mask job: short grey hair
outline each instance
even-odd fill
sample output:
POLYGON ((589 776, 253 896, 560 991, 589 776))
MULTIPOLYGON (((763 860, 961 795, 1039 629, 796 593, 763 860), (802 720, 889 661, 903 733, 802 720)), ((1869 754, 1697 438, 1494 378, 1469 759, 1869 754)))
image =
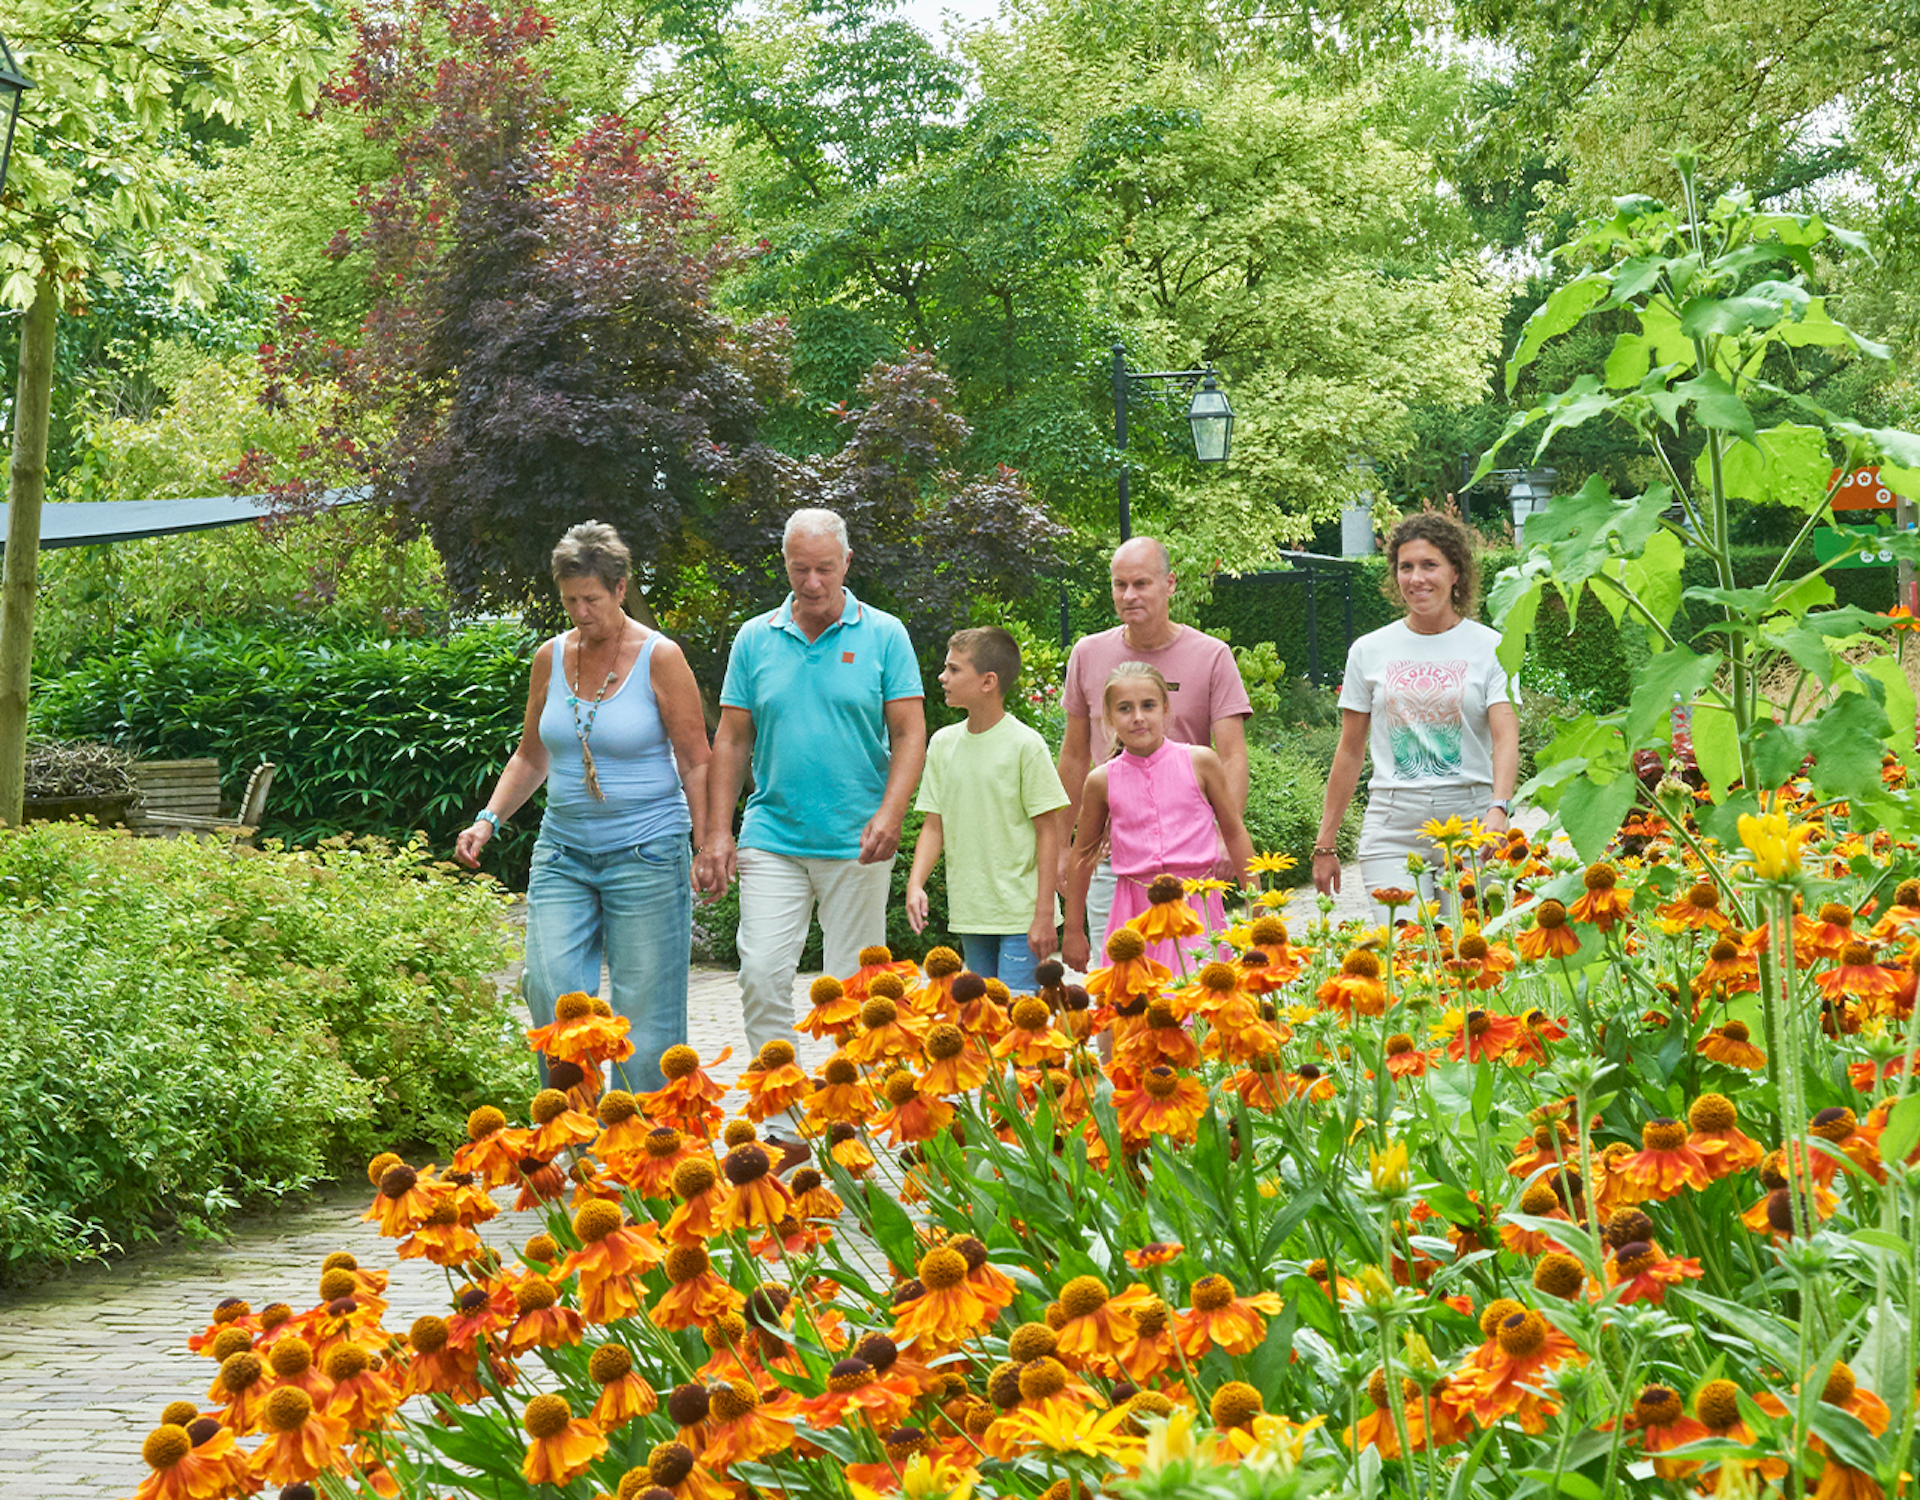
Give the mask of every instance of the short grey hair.
POLYGON ((611 594, 630 573, 631 552, 614 527, 591 519, 571 527, 552 551, 550 562, 552 575, 557 585, 569 578, 595 577, 611 594))
POLYGON ((783 533, 782 550, 784 556, 791 541, 797 536, 820 537, 833 540, 844 553, 851 550, 846 523, 839 513, 826 508, 803 508, 793 512, 787 519, 783 533))

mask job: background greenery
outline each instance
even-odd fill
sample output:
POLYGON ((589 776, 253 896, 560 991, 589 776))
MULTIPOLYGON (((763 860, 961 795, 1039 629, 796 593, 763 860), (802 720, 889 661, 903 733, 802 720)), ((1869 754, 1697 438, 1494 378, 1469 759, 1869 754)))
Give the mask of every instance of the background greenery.
POLYGON ((451 877, 420 848, 335 839, 303 852, 237 850, 192 840, 137 839, 79 824, 41 825, 0 836, 0 1123, 0 1278, 149 1237, 170 1226, 203 1233, 236 1206, 282 1195, 390 1146, 421 1142, 442 1153, 463 1138, 466 1111, 526 1089, 526 1054, 507 1005, 488 978, 508 961, 497 886, 451 877))

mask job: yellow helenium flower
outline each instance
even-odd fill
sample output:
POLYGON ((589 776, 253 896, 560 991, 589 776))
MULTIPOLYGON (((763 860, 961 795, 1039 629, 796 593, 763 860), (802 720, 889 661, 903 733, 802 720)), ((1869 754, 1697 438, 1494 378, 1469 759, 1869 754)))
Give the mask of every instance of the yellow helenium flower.
POLYGON ((1247 868, 1249 873, 1284 873, 1296 867, 1298 862, 1292 855, 1273 853, 1258 853, 1250 860, 1247 868))
POLYGON ((1176 1406, 1163 1421, 1148 1421, 1142 1469, 1150 1474, 1174 1464, 1189 1461, 1196 1456, 1198 1449, 1192 1432, 1194 1413, 1190 1409, 1176 1406))
POLYGON ((1772 812, 1759 815, 1741 815, 1736 819, 1741 840, 1751 857, 1751 868, 1756 877, 1764 881, 1780 881, 1800 871, 1803 845, 1818 831, 1811 823, 1791 827, 1785 813, 1772 812))
POLYGON ((1408 1152, 1404 1142, 1392 1142, 1384 1152, 1369 1146, 1369 1160, 1371 1180, 1376 1191, 1389 1196, 1401 1194, 1406 1190, 1410 1177, 1408 1152))

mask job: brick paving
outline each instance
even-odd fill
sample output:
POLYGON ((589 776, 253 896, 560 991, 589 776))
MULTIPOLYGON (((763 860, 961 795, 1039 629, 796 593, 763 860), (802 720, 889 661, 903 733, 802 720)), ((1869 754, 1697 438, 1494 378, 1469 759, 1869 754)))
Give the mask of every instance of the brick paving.
MULTIPOLYGON (((445 1309, 447 1273, 422 1261, 395 1262, 390 1245, 358 1218, 372 1198, 370 1188, 348 1182, 328 1187, 294 1207, 239 1219, 223 1242, 139 1250, 107 1263, 81 1266, 36 1287, 0 1294, 0 1500, 107 1500, 130 1495, 147 1471, 138 1450, 166 1404, 177 1399, 205 1400, 213 1366, 184 1347, 223 1297, 242 1296, 256 1308, 280 1299, 304 1308, 316 1298, 320 1265, 328 1254, 342 1249, 391 1273, 389 1327, 403 1328, 420 1314, 445 1309)), ((734 1053, 721 1076, 747 1061, 735 976, 725 971, 696 967, 689 991, 689 1040, 709 1063, 728 1046, 734 1053)), ((486 1229, 493 1244, 518 1244, 537 1228, 537 1216, 504 1214, 486 1229)), ((1365 913, 1357 868, 1349 865, 1334 920, 1365 913)), ((803 1067, 818 1065, 830 1049, 805 1037, 795 1037, 803 1067)), ((795 981, 796 1014, 804 1010, 810 974, 795 981)), ((1315 915, 1310 891, 1295 899, 1296 918, 1315 915)), ((517 986, 519 964, 496 977, 517 986)))

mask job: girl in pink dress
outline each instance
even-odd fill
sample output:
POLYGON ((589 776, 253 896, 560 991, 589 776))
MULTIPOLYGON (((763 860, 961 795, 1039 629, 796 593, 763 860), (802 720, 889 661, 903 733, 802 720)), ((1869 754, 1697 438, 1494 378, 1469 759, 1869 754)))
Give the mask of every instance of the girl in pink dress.
MULTIPOLYGON (((1167 740, 1165 733, 1168 705, 1168 685, 1153 666, 1131 661, 1115 667, 1104 688, 1103 715, 1119 744, 1119 752, 1088 775, 1075 832, 1067 902, 1063 958, 1084 973, 1090 958, 1103 957, 1106 937, 1149 908, 1148 886, 1160 874, 1195 880, 1213 875, 1219 844, 1223 840, 1236 876, 1244 885, 1253 850, 1242 819, 1229 792, 1223 765, 1212 749, 1167 740), (1118 883, 1112 911, 1098 956, 1092 952, 1086 925, 1086 896, 1104 839, 1118 883)), ((1210 932, 1226 927, 1223 902, 1216 891, 1186 898, 1210 932)), ((1176 942, 1168 940, 1150 944, 1148 954, 1180 976, 1190 968, 1176 942)))

